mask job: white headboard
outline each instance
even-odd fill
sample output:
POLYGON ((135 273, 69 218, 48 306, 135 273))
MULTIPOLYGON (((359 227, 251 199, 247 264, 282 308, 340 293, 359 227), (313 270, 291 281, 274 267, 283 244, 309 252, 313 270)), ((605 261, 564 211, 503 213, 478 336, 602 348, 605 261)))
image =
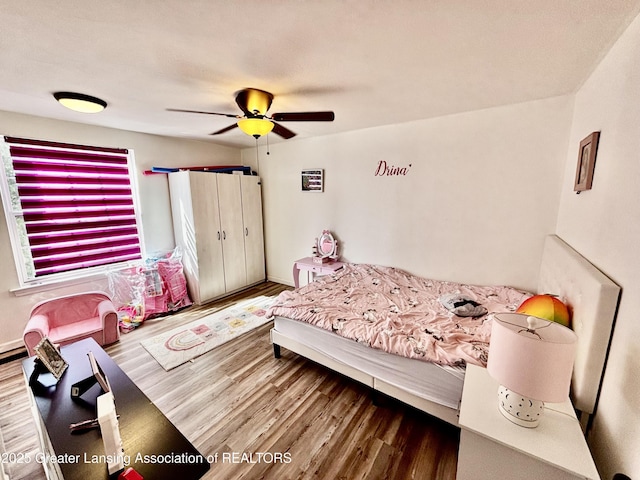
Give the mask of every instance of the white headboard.
POLYGON ((588 414, 593 414, 596 405, 620 293, 620 287, 612 281, 577 252, 557 236, 551 234, 545 240, 542 262, 538 284, 538 293, 547 293, 556 295, 569 306, 572 317, 572 327, 579 337, 571 388, 571 395, 575 408, 588 414))

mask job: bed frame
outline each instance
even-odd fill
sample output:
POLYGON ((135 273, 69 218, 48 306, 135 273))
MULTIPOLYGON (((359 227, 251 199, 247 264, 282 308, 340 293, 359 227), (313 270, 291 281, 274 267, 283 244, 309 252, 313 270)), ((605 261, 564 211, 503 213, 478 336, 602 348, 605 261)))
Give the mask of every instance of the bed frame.
MULTIPOLYGON (((566 303, 572 313, 573 327, 578 336, 578 345, 573 375, 571 396, 575 406, 582 413, 581 420, 584 428, 590 416, 595 411, 621 288, 612 281, 557 236, 551 234, 545 240, 538 285, 538 293, 549 293, 557 295, 566 303)), ((280 357, 280 347, 284 347, 300 355, 368 386, 373 390, 383 393, 454 425, 458 426, 458 410, 424 399, 383 381, 347 364, 333 359, 307 345, 286 336, 274 328, 270 333, 275 356, 280 357)))

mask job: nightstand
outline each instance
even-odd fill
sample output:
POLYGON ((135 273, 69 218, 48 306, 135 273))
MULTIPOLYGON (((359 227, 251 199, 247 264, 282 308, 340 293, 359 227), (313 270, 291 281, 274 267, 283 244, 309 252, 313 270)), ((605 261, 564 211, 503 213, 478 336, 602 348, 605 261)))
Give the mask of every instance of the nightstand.
POLYGON ((597 470, 570 401, 560 404, 546 404, 544 416, 537 428, 529 429, 513 424, 500 413, 497 403, 498 384, 484 368, 468 364, 466 371, 459 420, 461 429, 460 444, 458 455, 457 480, 475 480, 505 478, 524 480, 550 480, 581 479, 600 480, 597 470))
POLYGON ((313 262, 313 257, 305 257, 294 262, 293 269, 293 275, 295 288, 299 288, 299 274, 301 270, 306 271, 308 276, 311 275, 311 281, 314 275, 325 275, 333 273, 344 266, 344 262, 332 261, 322 264, 313 262))

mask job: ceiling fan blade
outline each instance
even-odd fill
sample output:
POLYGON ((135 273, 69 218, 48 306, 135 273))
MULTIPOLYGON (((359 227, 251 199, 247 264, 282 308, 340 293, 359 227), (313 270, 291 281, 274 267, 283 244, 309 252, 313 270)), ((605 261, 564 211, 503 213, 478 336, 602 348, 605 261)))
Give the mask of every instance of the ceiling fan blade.
POLYGON ((333 111, 319 111, 317 112, 299 112, 281 113, 277 113, 272 115, 272 119, 276 121, 332 121, 335 119, 335 115, 333 111))
POLYGON ((235 128, 237 128, 237 123, 228 126, 224 128, 210 134, 211 135, 216 135, 224 133, 231 130, 235 128))
POLYGON ((201 111, 192 110, 178 109, 167 108, 166 111, 191 113, 204 114, 223 116, 231 118, 238 118, 238 116, 233 114, 219 113, 215 112, 201 111))
POLYGON ((270 107, 274 96, 270 93, 262 90, 251 88, 247 88, 238 92, 236 96, 236 102, 240 109, 249 117, 256 115, 265 115, 270 107))
POLYGON ((272 132, 286 139, 292 138, 292 137, 296 136, 296 133, 274 122, 272 122, 274 125, 272 132))

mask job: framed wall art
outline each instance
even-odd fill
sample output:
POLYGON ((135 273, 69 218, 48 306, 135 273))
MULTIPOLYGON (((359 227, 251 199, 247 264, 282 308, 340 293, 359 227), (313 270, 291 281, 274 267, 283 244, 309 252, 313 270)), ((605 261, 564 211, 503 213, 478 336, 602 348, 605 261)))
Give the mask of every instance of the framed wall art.
POLYGON ((301 175, 301 188, 303 192, 322 192, 324 183, 323 182, 323 169, 309 169, 307 170, 302 170, 301 175))
POLYGON ((578 193, 582 191, 591 189, 592 186, 596 156, 600 132, 593 132, 581 141, 580 143, 574 187, 574 191, 578 193))

